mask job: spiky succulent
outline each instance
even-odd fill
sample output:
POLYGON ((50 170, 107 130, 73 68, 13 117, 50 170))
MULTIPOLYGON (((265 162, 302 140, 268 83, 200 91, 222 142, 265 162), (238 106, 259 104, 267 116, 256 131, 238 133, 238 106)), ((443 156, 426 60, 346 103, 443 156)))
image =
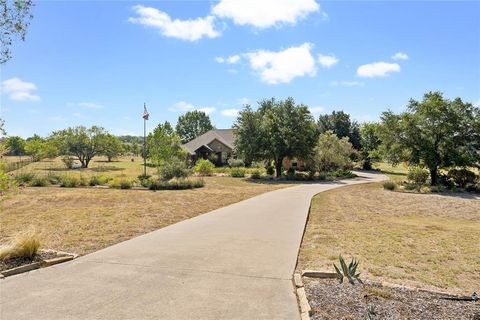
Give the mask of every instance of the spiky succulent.
POLYGON ((334 264, 335 271, 340 282, 341 283, 343 283, 343 279, 346 277, 351 284, 355 284, 355 280, 356 280, 361 283, 363 282, 359 279, 360 273, 356 272, 359 262, 356 258, 352 258, 352 259, 348 265, 348 267, 342 255, 340 255, 339 258, 341 269, 336 266, 338 265, 334 264))

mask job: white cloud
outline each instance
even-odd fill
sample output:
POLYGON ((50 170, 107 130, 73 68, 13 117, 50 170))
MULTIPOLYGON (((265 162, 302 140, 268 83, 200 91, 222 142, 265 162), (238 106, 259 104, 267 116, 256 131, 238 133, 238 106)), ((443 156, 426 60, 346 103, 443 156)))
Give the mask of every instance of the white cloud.
POLYGON ((0 87, 0 93, 8 95, 9 99, 16 101, 40 101, 40 96, 32 94, 32 90, 33 91, 37 90, 37 86, 33 83, 23 81, 17 77, 2 81, 0 87))
POLYGON ((364 84, 363 82, 355 81, 332 81, 331 80, 330 85, 335 86, 341 85, 344 86, 363 86, 364 84))
POLYGON ((199 108, 196 110, 203 112, 208 115, 209 114, 215 111, 217 109, 213 107, 205 107, 203 108, 199 108))
POLYGON ((224 116, 229 117, 237 117, 238 114, 240 110, 232 108, 233 109, 227 109, 221 110, 221 114, 224 116))
POLYGON ((100 104, 91 102, 80 102, 82 103, 78 103, 78 106, 83 108, 92 109, 99 109, 104 108, 104 106, 100 104))
POLYGON ((305 76, 305 75, 314 76, 316 73, 316 67, 315 60, 311 53, 313 45, 309 43, 305 43, 297 47, 291 47, 277 52, 262 50, 246 53, 245 55, 249 61, 251 69, 259 73, 261 80, 269 84, 287 83, 296 77, 305 76))
POLYGON ((245 97, 241 97, 243 98, 238 99, 238 104, 243 105, 249 104, 250 103, 250 99, 245 97))
POLYGON ((332 67, 333 66, 339 62, 339 59, 337 58, 333 55, 325 55, 319 54, 318 57, 318 61, 323 67, 328 68, 332 67))
POLYGON ((189 41, 195 41, 204 37, 213 38, 218 37, 220 33, 215 27, 214 23, 215 17, 210 16, 188 20, 172 19, 168 14, 153 7, 147 7, 140 5, 136 5, 132 9, 137 13, 138 17, 132 17, 128 19, 129 22, 151 27, 155 28, 163 35, 189 41))
POLYGON ((219 63, 235 64, 239 62, 241 58, 240 55, 233 55, 226 58, 220 57, 215 57, 216 62, 219 63))
POLYGON ((374 62, 374 63, 362 65, 358 67, 357 71, 357 75, 361 77, 380 77, 387 76, 393 72, 400 72, 400 65, 396 63, 378 62, 374 62))
POLYGON ((409 58, 407 54, 402 52, 398 52, 394 54, 391 58, 394 60, 408 60, 408 58, 409 58))
POLYGON ((310 112, 313 114, 319 114, 323 112, 324 112, 325 109, 324 108, 320 106, 315 106, 317 107, 309 107, 310 112))
POLYGON ((168 111, 177 112, 186 112, 196 110, 204 112, 207 114, 209 114, 215 111, 217 109, 213 107, 208 107, 198 108, 191 104, 184 101, 180 101, 180 102, 175 103, 173 107, 168 109, 170 110, 168 111))
POLYGON ((240 25, 251 25, 258 28, 267 28, 273 26, 279 26, 283 24, 294 24, 299 20, 304 18, 309 14, 320 10, 320 7, 315 0, 221 0, 218 4, 213 7, 213 14, 219 17, 232 19, 235 24, 240 25))

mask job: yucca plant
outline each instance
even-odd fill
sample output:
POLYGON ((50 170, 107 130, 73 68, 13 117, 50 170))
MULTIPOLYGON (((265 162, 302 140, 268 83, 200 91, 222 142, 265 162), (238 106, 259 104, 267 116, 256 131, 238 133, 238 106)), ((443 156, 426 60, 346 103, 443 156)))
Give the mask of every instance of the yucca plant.
POLYGON ((367 307, 366 317, 365 315, 365 320, 377 320, 377 314, 376 312, 375 305, 372 304, 367 307))
POLYGON ((362 282, 359 277, 361 273, 356 273, 356 272, 359 262, 357 259, 353 258, 352 259, 348 265, 348 267, 342 255, 340 255, 339 257, 340 267, 341 265, 341 270, 338 268, 336 264, 334 264, 334 267, 337 274, 338 280, 339 278, 340 283, 343 283, 343 279, 346 277, 351 284, 354 285, 356 279, 359 283, 363 283, 362 282))

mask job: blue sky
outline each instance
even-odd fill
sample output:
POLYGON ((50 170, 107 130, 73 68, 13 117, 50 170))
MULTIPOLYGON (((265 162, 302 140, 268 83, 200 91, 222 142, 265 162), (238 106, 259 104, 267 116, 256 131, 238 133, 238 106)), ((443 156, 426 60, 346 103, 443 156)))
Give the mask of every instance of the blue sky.
POLYGON ((480 103, 480 2, 406 2, 374 1, 322 2, 310 0, 242 0, 223 0, 219 1, 153 1, 142 2, 112 1, 96 2, 38 1, 33 10, 34 18, 25 42, 16 42, 12 48, 13 58, 1 67, 0 117, 6 120, 7 133, 26 137, 35 133, 46 135, 54 130, 76 125, 100 125, 115 134, 142 134, 143 102, 147 103, 151 116, 148 126, 152 128, 165 120, 175 123, 178 116, 188 110, 197 109, 208 111, 216 128, 228 128, 235 120, 235 115, 245 102, 255 105, 259 99, 274 97, 281 99, 292 95, 297 102, 309 105, 315 116, 334 110, 344 110, 360 121, 374 121, 386 108, 400 112, 411 97, 418 99, 428 90, 441 90, 450 98, 459 97, 474 103, 480 103))

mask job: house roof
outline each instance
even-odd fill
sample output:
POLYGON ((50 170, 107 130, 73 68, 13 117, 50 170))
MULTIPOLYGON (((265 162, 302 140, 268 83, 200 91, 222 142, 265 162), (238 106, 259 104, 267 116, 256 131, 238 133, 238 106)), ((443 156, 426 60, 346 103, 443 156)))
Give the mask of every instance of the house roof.
POLYGON ((234 129, 215 129, 207 132, 203 134, 183 145, 191 155, 195 154, 196 150, 203 146, 208 146, 212 141, 217 140, 219 141, 228 147, 234 150, 234 129))

